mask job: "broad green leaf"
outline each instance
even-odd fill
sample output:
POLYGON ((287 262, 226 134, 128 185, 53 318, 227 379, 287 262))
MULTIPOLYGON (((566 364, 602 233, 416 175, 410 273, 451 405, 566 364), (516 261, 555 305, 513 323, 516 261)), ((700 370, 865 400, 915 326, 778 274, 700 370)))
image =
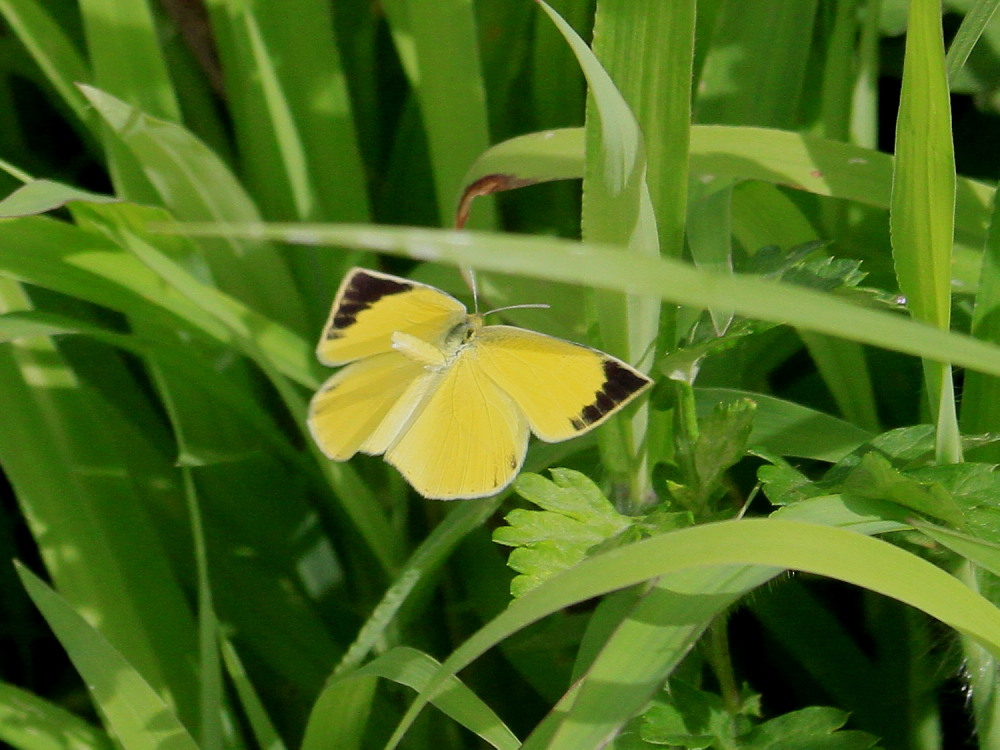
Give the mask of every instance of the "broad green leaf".
POLYGON ((18 565, 18 572, 24 585, 88 686, 95 702, 120 743, 131 750, 159 750, 165 746, 181 750, 198 750, 198 746, 167 702, 103 636, 86 622, 67 602, 27 569, 18 565))
POLYGON ((944 521, 953 526, 962 527, 966 525, 961 510, 952 496, 938 483, 931 481, 920 481, 894 468, 886 458, 874 452, 869 452, 860 457, 860 461, 838 485, 837 490, 845 494, 890 501, 919 512, 944 521))
POLYGON ((716 743, 723 746, 734 741, 737 722, 744 720, 746 715, 760 715, 759 695, 747 696, 744 705, 731 712, 720 696, 699 689, 680 680, 670 680, 664 695, 655 698, 651 707, 643 712, 639 731, 641 738, 652 746, 677 745, 687 748, 707 748, 716 743))
POLYGON ((812 706, 774 718, 756 727, 747 736, 740 738, 740 746, 749 750, 866 750, 878 744, 878 738, 864 732, 842 729, 848 718, 848 713, 835 708, 812 706))

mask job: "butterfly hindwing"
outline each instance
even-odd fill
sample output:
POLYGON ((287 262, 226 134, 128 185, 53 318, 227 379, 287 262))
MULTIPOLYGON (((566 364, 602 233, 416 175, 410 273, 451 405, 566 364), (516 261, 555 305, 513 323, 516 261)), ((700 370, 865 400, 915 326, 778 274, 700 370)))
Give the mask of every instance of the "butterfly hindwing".
POLYGON ((432 343, 440 342, 451 329, 465 319, 467 312, 463 304, 449 295, 433 287, 406 279, 355 267, 347 274, 338 291, 326 326, 317 347, 317 356, 324 364, 336 366, 392 350, 392 334, 402 332, 432 343))
POLYGON ((529 433, 528 425, 523 413, 508 395, 478 368, 473 347, 460 351, 436 382, 397 439, 385 452, 385 459, 397 468, 420 494, 433 499, 451 499, 484 497, 498 493, 513 480, 523 464, 529 433))
POLYGON ((310 402, 308 424, 313 437, 325 455, 332 459, 342 461, 365 449, 395 406, 399 404, 406 392, 425 375, 425 369, 419 364, 393 350, 349 364, 325 382, 310 402))
POLYGON ((623 362, 595 349, 516 327, 498 325, 483 327, 476 336, 477 358, 482 369, 523 411, 534 433, 545 442, 558 442, 586 432, 595 427, 637 395, 651 382, 649 378, 623 362))

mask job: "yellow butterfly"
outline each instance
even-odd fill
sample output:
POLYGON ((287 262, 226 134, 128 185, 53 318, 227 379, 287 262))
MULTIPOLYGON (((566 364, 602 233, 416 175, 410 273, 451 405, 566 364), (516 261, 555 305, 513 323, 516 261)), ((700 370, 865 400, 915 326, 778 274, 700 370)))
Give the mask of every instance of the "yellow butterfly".
POLYGON ((530 431, 546 442, 559 442, 589 431, 627 404, 651 383, 650 379, 624 362, 591 348, 513 326, 483 324, 483 314, 470 314, 461 302, 433 286, 357 267, 344 278, 317 348, 318 360, 329 366, 347 365, 325 382, 310 403, 308 422, 313 438, 328 457, 343 462, 358 452, 384 456, 422 496, 442 500, 491 496, 510 485, 523 464, 530 431))

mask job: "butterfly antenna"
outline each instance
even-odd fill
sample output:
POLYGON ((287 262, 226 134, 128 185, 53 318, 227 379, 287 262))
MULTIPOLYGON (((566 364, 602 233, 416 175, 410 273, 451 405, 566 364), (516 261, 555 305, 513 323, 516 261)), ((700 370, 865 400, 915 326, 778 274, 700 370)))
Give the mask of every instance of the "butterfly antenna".
POLYGON ((528 304, 520 304, 496 308, 483 313, 483 317, 493 314, 514 309, 549 309, 551 305, 543 303, 530 303, 528 304))
POLYGON ((469 268, 467 271, 473 297, 473 301, 474 313, 478 315, 479 311, 478 286, 474 269, 469 268))

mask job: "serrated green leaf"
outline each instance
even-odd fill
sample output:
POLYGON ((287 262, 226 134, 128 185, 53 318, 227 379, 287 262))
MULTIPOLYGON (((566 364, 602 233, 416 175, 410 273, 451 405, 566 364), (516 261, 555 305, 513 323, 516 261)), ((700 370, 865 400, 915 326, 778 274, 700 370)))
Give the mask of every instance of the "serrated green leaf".
POLYGON ((777 717, 761 724, 740 740, 740 747, 746 750, 865 750, 877 744, 877 738, 865 732, 852 730, 842 731, 841 727, 846 723, 849 714, 836 708, 812 706, 777 717))
POLYGON ((514 489, 526 499, 544 509, 540 511, 514 509, 505 518, 508 525, 494 530, 494 542, 517 548, 510 555, 507 565, 521 574, 512 581, 511 593, 520 596, 546 579, 579 563, 592 551, 603 548, 606 543, 619 537, 633 525, 633 518, 620 514, 586 475, 567 469, 552 469, 552 481, 535 474, 524 473, 516 481, 514 489))
POLYGON ((704 419, 699 426, 699 434, 694 453, 695 466, 703 494, 714 491, 721 476, 729 468, 734 465, 745 455, 756 407, 755 403, 748 397, 725 405, 719 405, 708 418, 704 419))
POLYGON ((966 524, 961 509, 947 490, 935 482, 917 480, 896 469, 885 457, 871 451, 862 456, 860 463, 843 482, 840 489, 846 493, 874 499, 885 499, 946 522, 951 525, 961 527, 966 524))

